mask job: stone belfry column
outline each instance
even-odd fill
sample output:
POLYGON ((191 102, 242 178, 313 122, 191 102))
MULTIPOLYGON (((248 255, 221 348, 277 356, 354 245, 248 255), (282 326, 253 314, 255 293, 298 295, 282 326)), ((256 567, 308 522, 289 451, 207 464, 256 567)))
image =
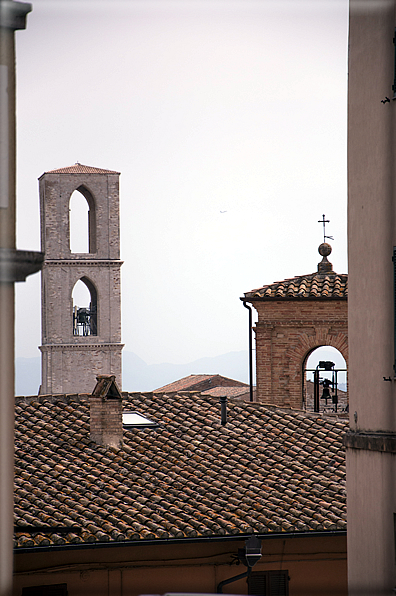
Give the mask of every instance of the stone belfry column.
POLYGON ((26 28, 26 16, 31 10, 30 4, 8 0, 0 0, 0 596, 9 596, 12 591, 12 580, 13 564, 12 559, 13 503, 14 381, 14 282, 25 280, 26 276, 39 270, 44 256, 40 253, 16 250, 15 218, 16 204, 16 163, 15 72, 14 31, 26 28))
POLYGON ((42 276, 42 373, 41 394, 78 393, 91 393, 98 375, 109 374, 116 376, 118 385, 121 386, 121 311, 120 266, 119 201, 119 172, 77 164, 46 172, 39 179, 40 195, 41 245, 45 255, 42 276), (89 234, 89 244, 87 252, 81 253, 72 252, 70 244, 70 197, 76 191, 85 198, 89 209, 87 224, 89 234), (83 308, 73 304, 73 289, 78 281, 82 282, 90 296, 90 306, 83 308))

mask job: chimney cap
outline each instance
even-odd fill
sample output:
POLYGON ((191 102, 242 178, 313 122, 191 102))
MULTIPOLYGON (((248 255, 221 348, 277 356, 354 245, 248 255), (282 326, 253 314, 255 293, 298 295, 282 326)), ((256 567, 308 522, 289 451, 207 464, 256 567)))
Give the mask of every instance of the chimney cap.
POLYGON ((97 382, 91 396, 95 397, 107 399, 123 399, 120 391, 115 380, 116 376, 109 374, 101 374, 96 377, 97 382))

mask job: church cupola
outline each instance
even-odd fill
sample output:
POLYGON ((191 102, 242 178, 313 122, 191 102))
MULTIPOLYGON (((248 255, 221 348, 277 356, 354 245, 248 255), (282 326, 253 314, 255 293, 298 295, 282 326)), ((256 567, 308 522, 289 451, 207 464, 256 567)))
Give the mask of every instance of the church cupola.
POLYGON ((329 221, 323 216, 319 223, 323 224, 323 242, 318 249, 322 259, 318 264, 316 272, 290 278, 260 287, 244 294, 241 300, 252 305, 258 313, 258 320, 254 329, 256 336, 256 390, 257 400, 278 406, 302 409, 307 407, 307 401, 304 389, 304 372, 308 357, 317 348, 327 346, 334 348, 339 351, 348 366, 348 310, 347 306, 348 284, 348 275, 334 272, 332 264, 327 257, 332 253, 332 247, 326 241, 331 236, 326 236, 325 225, 329 221))

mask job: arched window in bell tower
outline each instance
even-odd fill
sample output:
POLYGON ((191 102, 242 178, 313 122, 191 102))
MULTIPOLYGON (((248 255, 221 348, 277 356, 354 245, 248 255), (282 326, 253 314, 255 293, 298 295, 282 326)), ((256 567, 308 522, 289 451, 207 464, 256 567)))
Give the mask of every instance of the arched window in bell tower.
POLYGON ((307 354, 303 366, 303 403, 306 410, 320 412, 348 412, 347 365, 343 356, 339 350, 329 345, 323 345, 315 348, 307 354))
POLYGON ((95 202, 92 195, 84 186, 80 186, 71 194, 69 205, 69 246, 71 252, 80 254, 96 252, 96 215, 95 202))
POLYGON ((72 321, 73 327, 73 336, 97 336, 97 292, 95 287, 89 279, 83 276, 81 279, 77 281, 72 291, 73 311, 73 317, 72 321))

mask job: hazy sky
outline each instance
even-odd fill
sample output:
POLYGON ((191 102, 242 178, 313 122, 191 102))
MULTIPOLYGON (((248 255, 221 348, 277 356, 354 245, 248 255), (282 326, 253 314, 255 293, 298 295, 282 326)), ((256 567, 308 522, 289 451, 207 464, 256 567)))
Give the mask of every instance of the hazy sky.
MULTIPOLYGON (((17 32, 18 220, 18 248, 39 250, 39 208, 37 179, 44 171, 79 163, 121 172, 122 335, 126 350, 135 352, 149 364, 161 362, 184 363, 203 357, 247 349, 247 312, 238 298, 247 291, 273 281, 315 271, 320 258, 316 249, 323 240, 321 224, 317 223, 324 212, 329 220, 328 233, 334 237, 332 260, 336 272, 347 273, 346 214, 346 96, 347 74, 347 0, 122 0, 34 0, 26 31, 17 32)), ((16 355, 28 357, 40 355, 40 280, 37 274, 17 286, 16 355)))

